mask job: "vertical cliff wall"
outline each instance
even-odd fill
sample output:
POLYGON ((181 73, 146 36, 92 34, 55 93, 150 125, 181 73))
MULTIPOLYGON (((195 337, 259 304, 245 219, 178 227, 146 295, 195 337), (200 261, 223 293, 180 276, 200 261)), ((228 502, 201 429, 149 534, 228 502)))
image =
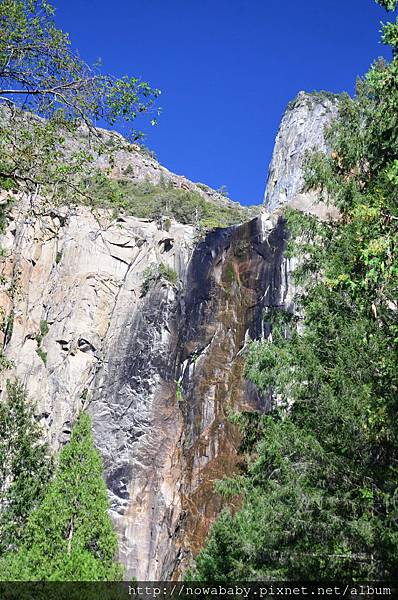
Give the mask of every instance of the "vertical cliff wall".
POLYGON ((105 458, 107 481, 111 494, 113 515, 119 531, 121 556, 128 569, 128 575, 146 579, 177 576, 192 555, 202 545, 210 523, 219 512, 222 503, 213 490, 214 480, 235 470, 239 437, 227 417, 230 409, 265 410, 265 401, 244 378, 244 352, 247 342, 262 335, 264 325, 262 317, 264 306, 284 303, 286 286, 283 258, 285 238, 283 223, 261 217, 238 227, 210 232, 195 248, 180 287, 174 289, 165 282, 160 282, 148 293, 136 313, 115 306, 115 323, 105 353, 108 359, 93 383, 94 395, 91 407, 98 444, 105 458))
MULTIPOLYGON (((111 513, 119 535, 120 558, 127 567, 127 576, 142 579, 178 578, 203 543, 210 525, 223 505, 214 490, 214 481, 237 470, 239 434, 227 418, 230 409, 267 410, 267 401, 244 376, 245 352, 249 341, 268 333, 262 316, 265 306, 291 306, 294 291, 289 281, 290 264, 283 255, 287 235, 282 218, 268 213, 235 227, 214 230, 199 238, 195 228, 172 221, 166 232, 160 224, 128 216, 115 219, 105 210, 94 214, 84 207, 50 209, 44 204, 39 206, 26 199, 17 202, 1 242, 5 252, 2 264, 3 283, 0 296, 3 312, 2 345, 13 367, 3 374, 2 386, 6 378, 16 376, 25 384, 30 397, 38 402, 38 415, 55 450, 68 439, 76 414, 83 406, 92 413, 96 442, 104 458, 105 474, 111 501, 111 513), (177 273, 173 283, 162 277, 146 287, 147 268, 162 263, 177 273)), ((328 100, 300 95, 286 113, 279 130, 266 193, 266 207, 275 210, 287 202, 310 208, 314 198, 300 196, 303 151, 317 144, 323 147, 322 129, 335 112, 335 105, 328 100)), ((157 179, 159 169, 154 162, 134 171, 157 179)), ((177 178, 173 184, 186 184, 177 178)))
POLYGON ((178 351, 178 376, 181 383, 183 424, 182 444, 182 524, 178 536, 180 549, 177 564, 178 569, 184 566, 190 553, 195 554, 202 545, 210 524, 221 509, 221 499, 214 493, 214 481, 235 471, 238 459, 239 434, 227 417, 231 410, 249 410, 266 411, 268 402, 244 376, 245 351, 250 340, 260 338, 267 332, 263 316, 265 306, 277 306, 289 302, 286 274, 286 263, 283 258, 286 236, 283 222, 264 218, 255 219, 234 229, 213 232, 195 249, 187 275, 187 291, 184 297, 181 332, 178 351))
POLYGON ((306 152, 314 150, 327 151, 324 133, 325 129, 338 114, 338 98, 331 94, 323 92, 310 94, 305 92, 300 92, 287 108, 282 119, 276 138, 272 159, 269 167, 264 200, 264 208, 271 213, 287 204, 297 209, 312 212, 322 217, 333 216, 335 211, 321 203, 317 203, 316 192, 303 192, 303 164, 306 152))
POLYGON ((265 305, 283 303, 287 291, 283 259, 284 235, 283 223, 264 215, 241 226, 215 230, 197 243, 194 228, 173 223, 166 233, 158 224, 128 217, 113 221, 105 214, 94 216, 86 209, 36 212, 21 203, 12 215, 3 243, 6 254, 2 272, 10 284, 2 293, 2 304, 10 324, 3 340, 5 352, 15 367, 3 377, 17 376, 26 386, 29 396, 38 402, 39 415, 55 449, 68 440, 76 413, 85 405, 92 413, 97 444, 103 455, 113 518, 119 533, 121 558, 126 565, 128 576, 151 579, 177 575, 202 543, 208 528, 222 504, 213 489, 214 480, 235 470, 238 436, 226 417, 230 408, 265 409, 265 401, 243 377, 244 353, 248 341, 263 334, 262 310, 265 305), (178 273, 176 285, 160 278, 145 294, 143 288, 147 267, 162 262, 178 273))

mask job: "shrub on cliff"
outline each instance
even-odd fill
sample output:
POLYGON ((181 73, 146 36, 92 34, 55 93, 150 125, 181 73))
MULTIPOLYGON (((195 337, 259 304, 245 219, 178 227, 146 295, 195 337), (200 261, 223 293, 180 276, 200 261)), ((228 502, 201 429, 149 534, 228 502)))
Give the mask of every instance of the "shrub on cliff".
POLYGON ((141 296, 145 296, 149 291, 159 280, 163 279, 167 281, 173 285, 176 285, 178 278, 177 272, 173 269, 164 263, 160 263, 156 265, 154 264, 146 268, 143 275, 143 280, 141 288, 141 296))
MULTIPOLYGON (((302 321, 298 330, 296 317, 279 311, 266 317, 272 325, 272 339, 252 345, 247 364, 247 375, 261 390, 273 396, 273 409, 268 416, 241 416, 236 419, 242 428, 246 467, 239 479, 223 481, 218 487, 227 497, 239 493, 244 503, 236 514, 225 513, 213 526, 208 542, 197 558, 197 579, 243 579, 387 580, 397 576, 398 534, 397 482, 398 466, 398 275, 397 234, 398 212, 398 22, 385 25, 382 39, 393 47, 392 62, 378 61, 358 84, 356 98, 344 97, 340 100, 339 116, 326 135, 332 154, 315 153, 307 160, 306 185, 332 200, 341 213, 338 222, 324 222, 290 210, 286 214, 291 233, 290 252, 301 261, 295 275, 303 290, 297 298, 302 321)), ((391 10, 398 2, 385 0, 379 2, 391 10)))
POLYGON ((87 413, 81 413, 73 429, 70 442, 62 448, 55 476, 38 508, 31 513, 24 534, 22 544, 17 552, 6 555, 0 562, 0 576, 2 580, 28 581, 39 580, 62 581, 81 581, 116 580, 121 578, 122 569, 115 561, 117 546, 117 539, 108 513, 109 505, 107 492, 102 473, 102 461, 94 445, 91 429, 91 420, 87 413))
POLYGON ((95 207, 113 208, 115 216, 121 214, 130 214, 139 218, 150 219, 159 219, 163 217, 172 217, 180 223, 194 225, 205 230, 217 227, 226 227, 244 221, 247 216, 241 207, 232 205, 220 206, 204 198, 198 192, 176 188, 167 184, 161 184, 155 185, 148 182, 133 182, 127 178, 111 179, 103 174, 98 174, 94 177, 86 180, 85 194, 92 199, 91 204, 95 207))

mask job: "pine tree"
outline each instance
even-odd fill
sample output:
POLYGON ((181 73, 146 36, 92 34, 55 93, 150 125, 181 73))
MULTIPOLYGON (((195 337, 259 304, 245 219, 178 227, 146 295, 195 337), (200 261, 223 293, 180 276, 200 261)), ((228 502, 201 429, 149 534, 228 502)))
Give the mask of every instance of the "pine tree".
POLYGON ((29 513, 37 506, 43 496, 44 491, 51 475, 52 463, 48 446, 43 441, 42 431, 34 416, 34 406, 27 401, 25 390, 20 383, 7 383, 7 398, 0 405, 0 556, 5 553, 16 549, 21 539, 29 513))
POLYGON ((83 412, 79 417, 73 429, 70 442, 61 450, 58 465, 54 479, 50 484, 43 500, 38 508, 31 513, 25 531, 23 543, 17 553, 8 555, 0 564, 1 579, 6 580, 93 581, 104 581, 121 579, 122 573, 121 567, 115 561, 117 546, 117 540, 108 511, 109 506, 107 492, 102 473, 102 462, 99 454, 95 447, 91 430, 91 420, 88 414, 83 412))

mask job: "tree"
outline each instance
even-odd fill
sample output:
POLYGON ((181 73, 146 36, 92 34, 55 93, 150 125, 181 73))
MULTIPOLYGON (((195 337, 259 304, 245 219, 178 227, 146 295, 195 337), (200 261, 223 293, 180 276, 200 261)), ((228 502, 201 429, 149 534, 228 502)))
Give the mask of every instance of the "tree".
MULTIPOLYGON (((111 155, 112 151, 126 144, 120 136, 109 134, 105 136, 93 127, 99 122, 112 127, 130 124, 140 115, 151 113, 160 92, 134 76, 115 78, 100 71, 99 64, 91 67, 82 60, 77 52, 72 49, 68 35, 55 26, 53 6, 46 0, 0 0, 1 38, 0 45, 0 187, 6 190, 22 191, 36 194, 40 191, 48 196, 65 199, 68 193, 84 199, 84 192, 79 177, 93 166, 93 158, 106 150, 111 155), (70 141, 72 136, 78 136, 77 144, 70 141)), ((143 134, 131 129, 129 139, 135 139, 143 134)), ((156 110, 151 123, 156 122, 156 110)))
POLYGON ((25 390, 20 383, 7 383, 7 397, 0 405, 0 556, 17 548, 21 540, 28 516, 35 508, 42 498, 51 474, 52 466, 49 449, 42 439, 42 431, 34 416, 34 406, 27 401, 25 390))
MULTIPOLYGON (((398 58, 395 51, 391 63, 379 60, 358 83, 356 97, 343 96, 339 102, 339 116, 326 133, 331 155, 316 152, 307 157, 306 188, 318 190, 321 198, 339 207, 340 220, 326 223, 289 209, 285 214, 290 232, 290 253, 298 257, 300 265, 294 274, 303 291, 297 296, 298 316, 272 310, 266 317, 272 326, 272 339, 252 344, 247 363, 247 375, 262 391, 273 395, 273 410, 267 416, 241 415, 235 418, 242 428, 247 468, 237 479, 220 482, 219 489, 227 496, 241 494, 242 508, 234 515, 227 512, 215 523, 207 543, 197 558, 195 577, 202 579, 223 578, 227 580, 260 578, 373 580, 395 578, 398 543, 397 475, 398 471, 398 260, 397 255, 398 187, 398 58)), ((394 40, 395 23, 384 26, 384 39, 394 40)), ((395 3, 387 2, 387 8, 395 8, 395 3)))
POLYGON ((54 10, 48 0, 2 0, 0 7, 0 17, 2 25, 2 34, 0 42, 0 66, 1 99, 3 103, 17 102, 25 108, 47 118, 62 109, 64 116, 70 119, 80 118, 90 127, 95 120, 102 119, 113 126, 120 117, 125 121, 133 121, 139 112, 147 112, 159 94, 159 90, 152 90, 148 84, 133 77, 124 77, 117 79, 107 74, 102 74, 97 67, 90 68, 71 47, 68 35, 56 28, 53 18, 54 10))
POLYGON ((50 484, 39 507, 31 513, 24 533, 23 542, 18 551, 5 557, 0 563, 1 579, 6 580, 95 581, 104 581, 121 579, 122 569, 115 561, 117 546, 117 539, 108 512, 109 505, 106 487, 102 475, 102 462, 99 454, 94 445, 91 429, 91 419, 87 413, 81 413, 73 429, 70 442, 60 451, 59 462, 54 479, 50 484))
POLYGON ((398 4, 397 0, 376 0, 376 1, 379 5, 383 7, 387 10, 393 11, 396 10, 397 4, 398 4))

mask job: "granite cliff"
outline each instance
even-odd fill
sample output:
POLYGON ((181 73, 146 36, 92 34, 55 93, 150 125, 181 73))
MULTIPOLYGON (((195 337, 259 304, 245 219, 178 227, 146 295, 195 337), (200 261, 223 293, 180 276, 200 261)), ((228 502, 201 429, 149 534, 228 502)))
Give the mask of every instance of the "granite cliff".
MULTIPOLYGON (((335 103, 327 98, 300 93, 283 117, 270 167, 263 213, 253 218, 242 208, 243 223, 199 236, 195 227, 172 220, 166 229, 161 220, 151 221, 124 214, 115 219, 110 211, 62 207, 52 209, 20 198, 12 211, 1 244, 5 251, 1 271, 9 283, 1 292, 4 353, 14 366, 2 378, 18 377, 38 404, 39 416, 55 449, 68 440, 75 415, 84 405, 92 414, 97 445, 103 456, 113 519, 119 535, 120 558, 127 567, 127 576, 142 579, 178 578, 200 546, 222 503, 212 487, 215 480, 236 469, 239 435, 228 419, 230 409, 267 410, 267 401, 244 376, 245 349, 249 340, 268 335, 262 309, 274 305, 292 306, 294 291, 289 281, 290 263, 284 256, 286 233, 280 207, 287 203, 306 210, 314 206, 314 197, 301 194, 303 156, 307 148, 324 147, 323 128, 336 112, 335 103), (159 273, 149 281, 148 273, 161 265, 176 275, 171 278, 159 273)), ((131 163, 134 178, 157 183, 161 176, 168 178, 174 186, 198 190, 208 201, 229 203, 215 192, 173 174, 137 151, 132 156, 121 155, 115 166, 115 177, 131 163)))
POLYGON ((272 212, 287 204, 293 208, 314 213, 321 217, 332 216, 336 214, 334 209, 316 201, 316 192, 303 192, 303 162, 306 152, 315 149, 327 151, 327 145, 323 134, 324 130, 337 115, 338 96, 327 92, 321 92, 310 94, 301 91, 289 105, 283 117, 276 137, 274 151, 269 168, 264 200, 265 209, 272 212))

